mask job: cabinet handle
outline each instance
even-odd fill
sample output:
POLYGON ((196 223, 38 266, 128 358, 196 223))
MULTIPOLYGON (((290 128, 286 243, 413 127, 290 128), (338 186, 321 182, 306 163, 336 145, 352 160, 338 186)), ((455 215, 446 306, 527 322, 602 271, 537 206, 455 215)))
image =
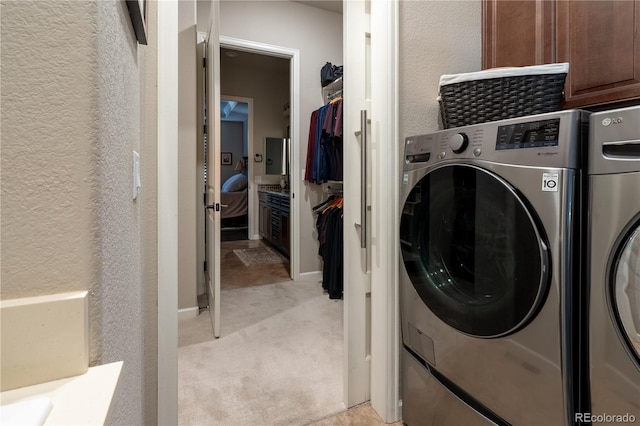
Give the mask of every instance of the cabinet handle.
POLYGON ((367 141, 368 137, 367 130, 367 110, 361 110, 360 117, 360 121, 361 127, 360 131, 361 141, 361 248, 366 248, 367 244, 367 193, 366 195, 367 184, 366 180, 367 176, 367 141))

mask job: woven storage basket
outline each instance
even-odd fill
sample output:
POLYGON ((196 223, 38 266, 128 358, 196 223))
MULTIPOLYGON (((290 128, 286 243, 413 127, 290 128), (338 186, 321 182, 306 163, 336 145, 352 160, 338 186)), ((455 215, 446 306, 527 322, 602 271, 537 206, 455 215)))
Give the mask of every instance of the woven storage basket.
POLYGON ((569 64, 552 64, 548 65, 514 68, 500 68, 473 73, 441 76, 441 80, 439 101, 441 117, 444 128, 449 128, 529 115, 551 112, 559 110, 563 99, 563 90, 569 64))

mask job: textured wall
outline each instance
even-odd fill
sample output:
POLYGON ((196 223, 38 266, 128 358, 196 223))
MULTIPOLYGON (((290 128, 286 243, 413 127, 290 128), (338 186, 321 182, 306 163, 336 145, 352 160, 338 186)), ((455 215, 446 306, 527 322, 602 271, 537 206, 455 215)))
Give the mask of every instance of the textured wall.
MULTIPOLYGON (((151 47, 137 46, 126 4, 119 1, 2 1, 1 55, 2 125, 1 295, 3 299, 85 289, 90 291, 89 321, 91 366, 124 359, 124 367, 111 421, 116 424, 155 423, 157 362, 156 266, 155 119, 155 49, 151 30, 151 47), (143 172, 141 197, 132 201, 132 150, 140 152, 143 172)), ((150 22, 154 23, 154 7, 149 10, 150 22)))
POLYGON ((147 19, 148 45, 140 49, 144 66, 140 66, 141 95, 142 94, 140 113, 142 140, 140 155, 144 160, 141 164, 141 179, 143 186, 139 195, 141 226, 141 244, 142 304, 143 350, 142 357, 143 369, 142 398, 144 424, 157 425, 158 399, 158 276, 157 217, 158 213, 157 200, 157 186, 158 164, 157 136, 158 126, 157 115, 157 3, 149 1, 147 19))
MULTIPOLYGON (((221 20, 221 35, 300 50, 300 126, 297 137, 298 143, 298 160, 301 168, 305 168, 309 122, 312 111, 323 105, 319 74, 321 68, 327 61, 337 64, 342 64, 342 15, 289 1, 220 1, 221 20)), ((301 258, 300 269, 301 273, 321 270, 320 258, 317 254, 317 235, 311 210, 324 196, 317 185, 301 184, 301 194, 296 194, 300 202, 300 236, 299 245, 301 258)))
MULTIPOLYGON (((101 362, 124 360, 119 393, 114 402, 112 420, 114 424, 142 424, 144 420, 142 402, 144 398, 143 361, 143 318, 144 289, 142 285, 142 224, 144 220, 141 209, 142 200, 132 200, 132 151, 138 151, 143 165, 147 160, 147 153, 142 151, 143 129, 140 116, 143 109, 141 76, 144 70, 144 48, 139 46, 135 39, 126 5, 117 1, 97 1, 97 57, 99 81, 97 111, 99 121, 98 144, 98 168, 99 184, 96 195, 99 247, 97 255, 100 259, 99 281, 101 285, 102 325, 101 335, 102 345, 101 362)), ((146 182, 141 182, 141 192, 148 189, 146 182)))
POLYGON ((2 258, 0 295, 3 299, 88 289, 95 278, 93 245, 96 239, 94 218, 96 210, 91 196, 96 180, 95 150, 97 116, 94 112, 97 87, 95 52, 95 4, 74 2, 74 8, 51 1, 34 2, 2 1, 1 6, 1 57, 2 127, 1 185, 2 208, 1 212, 2 258))
POLYGON ((436 100, 438 94, 439 78, 442 74, 453 74, 480 70, 481 62, 481 0, 468 0, 466 1, 401 1, 399 5, 400 20, 399 37, 400 106, 399 117, 400 144, 408 136, 430 132, 438 129, 438 104, 436 100))

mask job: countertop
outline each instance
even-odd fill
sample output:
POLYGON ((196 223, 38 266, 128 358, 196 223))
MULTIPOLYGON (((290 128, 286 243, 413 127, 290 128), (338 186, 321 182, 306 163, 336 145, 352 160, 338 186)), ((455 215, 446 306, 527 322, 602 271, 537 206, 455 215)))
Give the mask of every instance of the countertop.
POLYGON ((118 383, 123 364, 122 361, 89 368, 85 374, 11 390, 0 393, 0 424, 25 424, 15 417, 13 422, 3 416, 10 410, 2 410, 6 404, 18 404, 35 399, 44 400, 49 399, 52 407, 43 425, 105 425, 111 409, 113 397, 118 383))

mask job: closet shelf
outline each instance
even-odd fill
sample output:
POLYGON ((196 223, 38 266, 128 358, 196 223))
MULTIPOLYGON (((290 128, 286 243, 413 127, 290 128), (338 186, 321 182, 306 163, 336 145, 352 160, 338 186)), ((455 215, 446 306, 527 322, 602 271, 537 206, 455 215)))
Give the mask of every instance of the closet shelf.
POLYGON ((325 104, 329 103, 333 99, 337 97, 342 95, 343 85, 343 77, 340 77, 333 82, 322 88, 323 99, 325 104))

